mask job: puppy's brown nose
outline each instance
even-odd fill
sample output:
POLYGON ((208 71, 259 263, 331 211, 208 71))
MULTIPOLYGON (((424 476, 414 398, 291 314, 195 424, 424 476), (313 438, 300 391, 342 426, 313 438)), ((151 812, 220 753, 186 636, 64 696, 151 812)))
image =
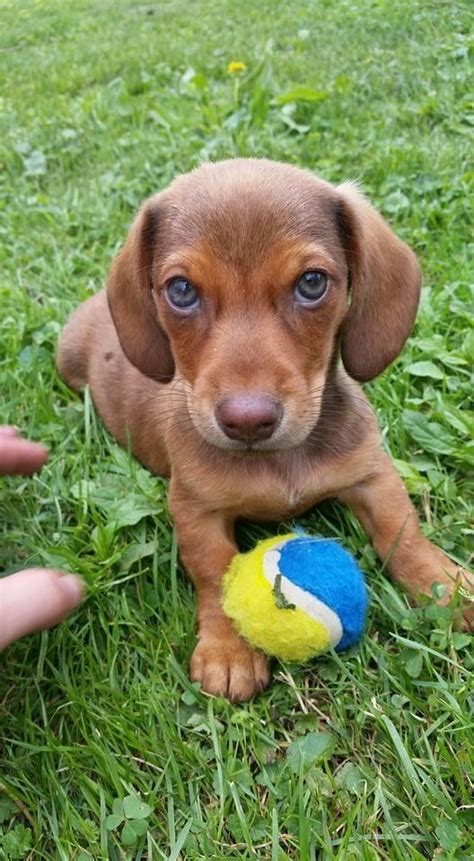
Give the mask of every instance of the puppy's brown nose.
POLYGON ((227 396, 220 401, 216 408, 216 418, 222 430, 231 439, 249 443, 270 438, 281 420, 283 413, 282 405, 278 400, 266 393, 246 393, 227 396))

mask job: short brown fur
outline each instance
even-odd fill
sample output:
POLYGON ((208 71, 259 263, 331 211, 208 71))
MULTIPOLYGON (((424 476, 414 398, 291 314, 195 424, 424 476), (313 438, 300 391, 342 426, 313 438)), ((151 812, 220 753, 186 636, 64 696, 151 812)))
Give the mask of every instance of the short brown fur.
MULTIPOLYGON (((130 439, 136 457, 152 471, 170 477, 170 505, 177 527, 181 558, 198 591, 198 641, 191 663, 191 677, 211 693, 244 700, 265 687, 269 679, 267 658, 245 645, 220 609, 220 580, 236 550, 233 525, 238 517, 272 521, 295 516, 330 496, 349 504, 359 518, 391 575, 415 598, 439 582, 447 586, 446 600, 459 581, 468 586, 467 575, 421 535, 415 511, 402 483, 381 445, 375 417, 357 382, 375 377, 398 355, 412 327, 419 298, 420 276, 416 258, 351 183, 336 188, 304 171, 264 160, 235 160, 202 167, 176 180, 169 188, 144 204, 110 273, 106 289, 77 308, 63 331, 58 354, 58 369, 74 390, 89 384, 96 405, 109 431, 125 446, 130 439), (283 419, 269 440, 250 446, 227 438, 216 420, 216 406, 224 397, 261 391, 282 403, 283 419), (315 268, 329 274, 329 292, 316 308, 295 304, 293 288, 299 274, 315 268), (187 316, 175 312, 166 297, 166 284, 179 275, 197 286, 202 301, 198 312, 187 316)), ((473 624, 472 610, 465 615, 466 624, 473 624)))

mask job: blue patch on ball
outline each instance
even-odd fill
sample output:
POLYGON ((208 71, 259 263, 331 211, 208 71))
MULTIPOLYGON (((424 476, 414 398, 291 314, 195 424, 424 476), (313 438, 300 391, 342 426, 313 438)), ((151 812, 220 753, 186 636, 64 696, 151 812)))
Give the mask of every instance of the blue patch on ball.
POLYGON ((357 643, 362 637, 368 605, 368 596, 362 572, 352 556, 334 540, 311 538, 306 535, 288 540, 280 549, 279 571, 282 575, 332 609, 340 619, 343 631, 343 635, 336 647, 336 651, 341 651, 357 643))

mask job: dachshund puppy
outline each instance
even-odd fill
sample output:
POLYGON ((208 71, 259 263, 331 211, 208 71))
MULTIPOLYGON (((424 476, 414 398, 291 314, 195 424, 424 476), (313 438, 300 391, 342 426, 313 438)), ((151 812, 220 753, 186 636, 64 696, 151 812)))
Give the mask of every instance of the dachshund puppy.
POLYGON ((399 353, 412 328, 419 300, 420 274, 416 258, 351 183, 335 187, 297 168, 264 160, 239 159, 201 166, 144 203, 110 272, 106 289, 88 300, 73 313, 62 334, 58 356, 59 371, 74 390, 89 384, 96 407, 110 432, 152 471, 170 478, 169 501, 176 526, 181 558, 198 592, 198 642, 191 661, 191 677, 210 693, 243 701, 264 688, 270 679, 267 658, 244 643, 220 608, 220 580, 237 549, 234 536, 235 519, 274 520, 292 518, 325 498, 334 497, 352 507, 390 573, 415 599, 438 582, 447 586, 446 597, 467 576, 421 534, 414 508, 395 469, 381 446, 376 420, 359 384, 380 374, 399 353))

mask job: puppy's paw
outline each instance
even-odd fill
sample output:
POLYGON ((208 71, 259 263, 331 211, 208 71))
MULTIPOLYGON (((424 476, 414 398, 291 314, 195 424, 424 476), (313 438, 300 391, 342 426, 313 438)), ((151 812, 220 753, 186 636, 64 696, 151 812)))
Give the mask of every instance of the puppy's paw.
POLYGON ((190 672, 191 680, 199 682, 203 690, 213 695, 226 697, 234 702, 248 700, 265 689, 269 683, 270 675, 268 660, 263 654, 252 649, 235 633, 224 638, 203 631, 191 659, 190 672))
POLYGON ((466 631, 474 634, 474 605, 472 602, 465 610, 463 614, 461 628, 466 631))
MULTIPOLYGON (((445 591, 438 603, 445 606, 452 600, 453 594, 458 588, 462 599, 459 617, 456 612, 457 627, 474 632, 474 576, 470 573, 455 563, 441 551, 429 544, 430 556, 419 565, 410 581, 410 587, 416 583, 420 583, 421 591, 430 596, 435 583, 443 586, 445 591)), ((416 597, 411 587, 412 595, 416 597)))
POLYGON ((442 599, 442 603, 447 603, 451 600, 452 594, 458 587, 462 600, 460 611, 460 616, 456 618, 456 627, 472 632, 474 632, 474 576, 467 571, 454 563, 445 556, 445 565, 444 570, 449 578, 449 582, 444 584, 448 586, 446 596, 442 599))
POLYGON ((461 585, 463 599, 462 614, 459 625, 461 629, 474 634, 474 579, 472 575, 461 569, 457 569, 460 571, 462 579, 461 578, 462 587, 461 585))

